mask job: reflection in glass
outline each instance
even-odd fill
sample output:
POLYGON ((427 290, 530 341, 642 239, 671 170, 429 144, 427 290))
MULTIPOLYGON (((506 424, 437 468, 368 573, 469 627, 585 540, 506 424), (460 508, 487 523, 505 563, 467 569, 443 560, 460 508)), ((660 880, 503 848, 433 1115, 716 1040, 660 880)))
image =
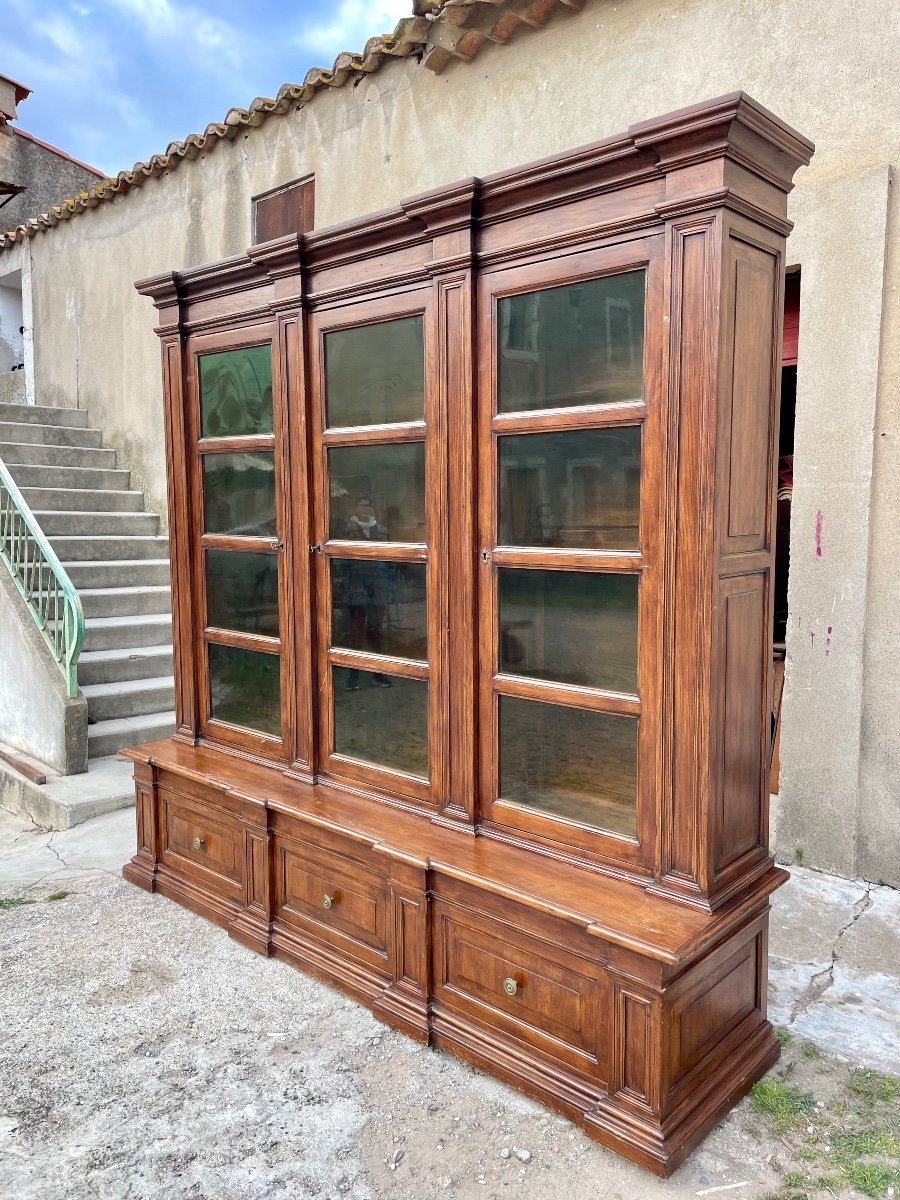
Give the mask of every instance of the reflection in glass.
POLYGON ((500 796, 504 799, 623 836, 636 836, 636 777, 637 719, 503 696, 500 697, 500 796))
POLYGON ((425 778, 428 774, 428 749, 427 726, 428 684, 424 681, 340 668, 333 668, 334 703, 334 744, 336 753, 425 778))
POLYGON ((394 563, 381 560, 331 559, 332 606, 332 645, 372 653, 421 660, 427 659, 426 569, 424 564, 394 563))
POLYGON ((262 434, 272 434, 273 427, 271 346, 266 344, 223 351, 199 356, 201 424, 201 437, 211 437, 262 434))
POLYGON ((425 458, 423 441, 333 448, 328 453, 331 507, 330 538, 425 543, 425 458))
POLYGON ((327 419, 330 428, 419 420, 424 416, 424 336, 422 315, 336 331, 325 335, 327 419))
POLYGON ((275 554, 206 550, 205 555, 207 605, 207 626, 273 637, 279 637, 278 584, 277 560, 275 554))
POLYGON ((644 271, 637 271, 500 299, 498 306, 499 350, 499 412, 509 412, 576 405, 599 404, 641 399, 643 387, 644 271))
POLYGON ((243 536, 257 536, 274 537, 276 530, 275 503, 275 475, 274 452, 260 452, 208 454, 203 456, 203 476, 205 532, 243 536))
POLYGON ((278 656, 218 644, 210 643, 208 647, 212 716, 224 722, 248 728, 281 738, 280 692, 280 660, 278 656))
POLYGON ((499 576, 500 630, 500 671, 562 683, 634 694, 637 686, 637 611, 638 581, 636 576, 530 569, 500 569, 499 576))
POLYGON ((505 545, 559 547, 593 549, 638 549, 641 434, 639 425, 549 433, 499 437, 499 543, 505 545))

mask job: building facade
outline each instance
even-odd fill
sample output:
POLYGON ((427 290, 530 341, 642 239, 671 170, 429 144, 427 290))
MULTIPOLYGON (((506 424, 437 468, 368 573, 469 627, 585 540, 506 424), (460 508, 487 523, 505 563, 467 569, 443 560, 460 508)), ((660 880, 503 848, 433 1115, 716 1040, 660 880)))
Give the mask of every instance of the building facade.
POLYGON ((53 209, 2 239, 0 277, 19 270, 32 298, 35 394, 41 404, 86 407, 157 512, 165 512, 164 451, 158 353, 151 312, 132 287, 134 280, 240 253, 252 242, 251 199, 294 180, 315 176, 315 228, 358 217, 464 176, 482 176, 609 135, 657 114, 741 88, 816 142, 816 155, 791 194, 788 262, 800 281, 795 396, 785 420, 792 428, 793 475, 780 783, 773 814, 777 855, 851 876, 900 884, 900 522, 900 203, 893 183, 900 156, 900 9, 890 0, 831 7, 776 0, 744 0, 724 7, 709 0, 675 0, 662 7, 643 0, 457 4, 452 0, 333 66, 186 139, 88 196, 53 209))

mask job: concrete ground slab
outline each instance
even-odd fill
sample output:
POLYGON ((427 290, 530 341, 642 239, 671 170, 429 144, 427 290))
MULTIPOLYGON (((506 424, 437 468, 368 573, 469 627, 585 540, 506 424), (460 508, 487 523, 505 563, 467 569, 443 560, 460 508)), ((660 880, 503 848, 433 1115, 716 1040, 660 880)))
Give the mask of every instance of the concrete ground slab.
MULTIPOLYGON (((788 1171, 806 1166, 797 1156, 816 1135, 776 1135, 745 1099, 667 1183, 656 1179, 585 1138, 575 1125, 447 1055, 427 1050, 378 1023, 367 1009, 284 964, 255 955, 195 914, 124 883, 118 871, 134 848, 134 813, 119 811, 53 834, 6 814, 0 821, 0 1006, 0 1195, 22 1200, 341 1200, 473 1200, 520 1196, 538 1200, 681 1200, 704 1195, 756 1200, 778 1193, 788 1171)), ((895 960, 869 963, 868 954, 891 952, 898 894, 800 871, 773 899, 773 1005, 794 1032, 840 1052, 840 1060, 801 1053, 806 1043, 795 1037, 775 1073, 827 1103, 857 1061, 890 1071, 883 1036, 900 1011, 895 960), (849 992, 870 979, 869 999, 858 1004, 849 992), (873 1027, 869 1016, 876 992, 883 1024, 873 1027)))

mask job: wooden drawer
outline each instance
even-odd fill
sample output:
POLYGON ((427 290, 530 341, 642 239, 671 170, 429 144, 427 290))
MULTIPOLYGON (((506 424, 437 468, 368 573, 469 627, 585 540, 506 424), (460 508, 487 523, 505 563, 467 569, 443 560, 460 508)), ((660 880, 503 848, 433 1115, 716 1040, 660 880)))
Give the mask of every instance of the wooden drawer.
POLYGON ((333 945, 361 960, 384 969, 387 959, 387 884, 383 874, 357 860, 323 848, 276 837, 276 916, 285 922, 333 945))
POLYGON ((162 861, 180 874, 185 875, 222 894, 239 898, 243 891, 244 873, 244 833, 239 823, 225 811, 160 788, 159 793, 159 816, 161 827, 162 861))
MULTIPOLYGON (((500 1028, 557 1059, 578 1066, 596 1077, 602 1065, 600 1012, 607 979, 601 965, 567 951, 563 946, 526 934, 519 923, 513 925, 437 900, 435 904, 434 969, 434 997, 443 1005, 500 1028)), ((560 922, 560 944, 565 941, 565 926, 560 922)))

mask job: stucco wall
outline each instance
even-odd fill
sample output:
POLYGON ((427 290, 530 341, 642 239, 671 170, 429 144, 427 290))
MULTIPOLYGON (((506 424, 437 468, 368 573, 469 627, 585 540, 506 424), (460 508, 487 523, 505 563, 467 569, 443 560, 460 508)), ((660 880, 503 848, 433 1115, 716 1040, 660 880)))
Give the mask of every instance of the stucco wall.
POLYGON ((10 229, 29 218, 36 216, 64 200, 97 184, 101 178, 77 163, 22 134, 15 126, 8 126, 0 132, 0 178, 27 189, 7 203, 0 212, 0 225, 5 229, 10 229))
POLYGON ((481 175, 625 129, 630 123, 741 87, 818 143, 812 166, 800 173, 790 209, 797 220, 788 258, 803 268, 798 406, 797 493, 791 592, 796 614, 827 630, 832 603, 840 618, 825 656, 822 639, 807 648, 796 624, 789 633, 779 845, 786 854, 802 846, 805 861, 900 882, 900 732, 900 664, 896 643, 898 532, 898 346, 898 252, 885 259, 885 245, 897 241, 897 205, 889 196, 888 170, 900 157, 900 7, 892 0, 821 5, 805 0, 675 0, 662 6, 649 0, 589 0, 580 14, 559 13, 543 31, 521 32, 507 47, 486 47, 472 65, 455 65, 436 77, 411 60, 395 60, 354 88, 320 92, 309 106, 246 132, 177 170, 30 241, 38 402, 87 407, 157 512, 165 509, 165 483, 158 352, 152 307, 132 291, 133 279, 242 252, 250 238, 250 196, 314 171, 318 227, 356 216, 459 177, 481 175), (808 553, 819 510, 824 514, 822 556, 808 553))

